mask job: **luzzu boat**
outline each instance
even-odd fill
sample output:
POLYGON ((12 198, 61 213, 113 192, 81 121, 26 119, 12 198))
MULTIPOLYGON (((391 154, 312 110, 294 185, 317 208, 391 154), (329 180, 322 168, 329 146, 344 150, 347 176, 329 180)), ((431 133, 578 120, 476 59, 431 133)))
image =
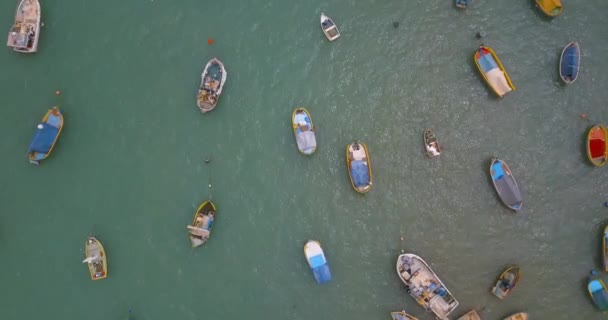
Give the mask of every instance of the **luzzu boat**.
POLYGON ((309 155, 313 154, 316 150, 317 144, 316 145, 315 127, 312 122, 311 117, 308 111, 304 107, 299 107, 294 110, 292 114, 292 126, 294 133, 298 149, 302 154, 309 155))
POLYGON ((309 240, 304 247, 304 253, 307 261, 317 283, 321 284, 329 282, 332 278, 330 269, 322 248, 319 242, 314 240, 309 240))
POLYGON ((13 50, 24 53, 33 53, 37 51, 38 42, 40 33, 41 9, 38 0, 21 0, 16 10, 14 23, 8 35, 7 46, 13 48, 13 50))
POLYGON ((216 208, 214 204, 209 200, 202 203, 197 210, 194 215, 192 225, 187 226, 192 247, 197 247, 203 244, 208 241, 211 231, 214 220, 216 216, 216 208))
POLYGON ((94 280, 98 280, 106 278, 108 275, 107 259, 106 254, 104 248, 99 240, 90 235, 85 243, 85 260, 83 260, 83 263, 87 263, 91 279, 94 280))
POLYGON ((561 0, 535 0, 536 4, 536 5, 546 16, 551 17, 555 17, 561 14, 563 10, 561 0))
POLYGON ((514 210, 517 211, 521 210, 523 202, 521 193, 517 183, 511 172, 511 170, 505 162, 499 159, 492 159, 490 170, 490 175, 494 186, 501 200, 505 205, 514 210))
POLYGON ((38 165, 40 161, 47 158, 51 153, 58 139, 64 124, 63 115, 58 107, 54 107, 48 111, 43 118, 41 123, 37 127, 36 133, 31 142, 27 153, 29 161, 34 164, 38 165))
POLYGON ((201 82, 197 96, 197 105, 201 112, 205 113, 213 110, 216 106, 225 84, 227 77, 227 73, 223 64, 220 60, 214 57, 206 65, 204 70, 201 75, 201 82))
POLYGON ((608 159, 608 151, 606 145, 608 138, 608 130, 602 125, 594 125, 589 131, 587 137, 587 153, 589 161, 596 167, 601 167, 605 165, 608 159))
POLYGON ((521 276, 520 267, 514 266, 506 269, 499 277, 496 284, 491 291, 494 295, 501 299, 503 299, 507 297, 515 287, 519 281, 521 276))
POLYGON ((409 314, 404 311, 399 311, 395 312, 391 312, 391 319, 394 320, 419 320, 419 319, 409 314))
POLYGON ((507 93, 515 90, 515 87, 501 62, 495 52, 490 48, 482 45, 474 54, 474 60, 477 67, 485 80, 492 89, 499 97, 503 97, 507 93))
POLYGON ((592 270, 589 278, 587 287, 589 295, 595 304, 600 310, 604 311, 608 311, 608 289, 602 279, 598 278, 595 270, 592 270))
POLYGON ((580 48, 577 42, 572 42, 565 46, 560 57, 559 68, 560 77, 565 84, 570 84, 574 82, 577 78, 579 73, 580 65, 580 48))
POLYGON ((373 180, 372 171, 367 148, 365 144, 355 142, 346 146, 346 156, 347 166, 352 187, 359 193, 367 193, 371 188, 373 180))

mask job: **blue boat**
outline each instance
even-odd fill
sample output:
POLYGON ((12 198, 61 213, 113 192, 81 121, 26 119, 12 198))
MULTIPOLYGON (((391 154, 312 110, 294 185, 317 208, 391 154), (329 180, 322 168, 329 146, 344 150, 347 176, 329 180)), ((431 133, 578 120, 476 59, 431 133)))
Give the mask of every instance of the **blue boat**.
POLYGON ((468 6, 472 1, 473 0, 455 0, 455 3, 457 8, 466 9, 468 6))
POLYGON ((319 242, 314 240, 309 240, 304 247, 304 253, 308 263, 312 271, 316 281, 320 284, 326 283, 330 281, 332 277, 328 263, 323 251, 319 242))
POLYGON ((512 174, 510 169, 504 161, 497 159, 492 159, 490 170, 490 175, 496 190, 502 202, 510 208, 516 211, 521 210, 523 202, 521 193, 517 183, 512 174))
POLYGON ((570 42, 563 50, 560 58, 559 69, 560 77, 565 84, 571 84, 577 79, 580 67, 580 48, 577 42, 570 42))
POLYGON ((51 154, 63 127, 64 121, 63 116, 59 108, 55 106, 46 113, 40 124, 38 124, 36 132, 31 142, 27 152, 28 158, 31 163, 38 165, 40 161, 47 158, 51 154))
POLYGON ((597 278, 597 272, 593 269, 589 278, 587 287, 590 296, 598 308, 603 311, 608 311, 608 289, 604 283, 601 279, 597 278))

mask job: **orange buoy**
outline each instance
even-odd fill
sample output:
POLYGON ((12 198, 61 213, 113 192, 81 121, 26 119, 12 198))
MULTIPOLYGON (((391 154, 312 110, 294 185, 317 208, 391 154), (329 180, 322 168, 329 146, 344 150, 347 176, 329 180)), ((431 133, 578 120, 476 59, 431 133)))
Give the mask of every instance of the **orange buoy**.
POLYGON ((211 45, 214 43, 214 40, 211 38, 208 39, 208 44, 211 45))
POLYGON ((60 90, 58 90, 54 93, 56 93, 56 95, 60 95, 61 94, 60 90))

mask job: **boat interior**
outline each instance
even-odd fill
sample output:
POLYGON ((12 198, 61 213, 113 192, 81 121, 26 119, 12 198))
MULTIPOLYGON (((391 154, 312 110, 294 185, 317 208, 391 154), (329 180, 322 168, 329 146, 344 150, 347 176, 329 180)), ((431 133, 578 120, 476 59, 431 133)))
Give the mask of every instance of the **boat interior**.
POLYGON ((16 12, 15 23, 10 31, 7 45, 12 47, 25 49, 33 47, 38 25, 40 12, 39 12, 37 2, 33 0, 25 0, 16 12))
POLYGON ((361 145, 357 143, 354 143, 349 146, 349 159, 352 161, 364 161, 366 164, 367 162, 366 154, 365 150, 362 145, 361 145))
POLYGON ((606 156, 606 139, 604 131, 599 127, 594 127, 589 134, 589 147, 592 160, 603 160, 606 156))

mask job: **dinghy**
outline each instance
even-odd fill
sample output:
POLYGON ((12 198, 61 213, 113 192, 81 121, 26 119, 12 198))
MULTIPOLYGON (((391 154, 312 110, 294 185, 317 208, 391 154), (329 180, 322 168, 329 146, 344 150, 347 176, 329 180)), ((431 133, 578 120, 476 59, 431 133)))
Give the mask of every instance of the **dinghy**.
POLYGON ((491 48, 482 45, 474 54, 474 60, 478 69, 485 80, 492 89, 499 97, 503 97, 507 93, 516 90, 509 76, 501 62, 495 53, 491 48))
POLYGON ((308 111, 305 108, 301 107, 295 109, 292 114, 292 126, 298 148, 301 153, 306 155, 310 155, 314 153, 316 149, 317 145, 316 143, 315 128, 312 122, 311 117, 308 111))
POLYGON ((439 156, 441 153, 441 149, 439 145, 438 141, 434 134, 430 129, 426 129, 424 132, 424 143, 427 157, 431 158, 439 156))
POLYGON ((590 276, 588 280, 587 288, 590 296, 597 308, 603 311, 608 311, 608 289, 602 279, 598 278, 595 270, 592 270, 590 276))
POLYGON ((475 311, 477 310, 470 310, 470 311, 458 318, 457 320, 481 320, 481 318, 477 312, 475 311))
POLYGON ((406 286, 406 290, 426 311, 431 312, 439 319, 446 319, 449 314, 457 308, 458 302, 426 262, 418 256, 414 254, 406 253, 408 254, 402 254, 398 257, 396 265, 396 270, 399 277, 406 286))
POLYGON ((563 50, 560 58, 559 69, 560 77, 565 84, 571 84, 577 79, 579 71, 580 65, 580 48, 577 42, 570 42, 563 50))
POLYGON ((319 242, 314 240, 309 240, 304 247, 304 253, 307 261, 317 283, 321 284, 329 282, 332 278, 330 270, 328 263, 321 246, 319 242))
POLYGON ((588 158, 593 165, 597 167, 601 167, 605 165, 608 159, 608 154, 606 146, 606 142, 608 138, 608 132, 606 128, 602 125, 594 125, 589 131, 587 137, 587 152, 588 158))
POLYGON ((47 112, 43 118, 41 123, 37 125, 37 130, 28 148, 27 154, 30 162, 31 163, 38 165, 40 161, 46 159, 51 153, 58 139, 64 124, 63 116, 59 108, 55 106, 47 112))
POLYGON ((337 27, 331 18, 322 13, 321 16, 320 21, 322 30, 325 35, 328 39, 330 41, 336 40, 336 39, 340 37, 340 33, 337 27))
POLYGON ((13 50, 24 53, 33 53, 37 51, 40 30, 41 10, 38 0, 21 0, 16 11, 14 23, 8 35, 7 46, 13 48, 13 50))
POLYGON ((104 249, 100 241, 93 236, 89 236, 85 244, 85 260, 83 260, 83 263, 87 263, 91 279, 94 280, 98 280, 106 278, 108 274, 107 261, 106 254, 104 249))
POLYGON ((602 255, 603 257, 603 261, 604 271, 607 272, 608 272, 608 226, 606 226, 604 230, 602 243, 603 251, 602 255))
POLYGON ((551 17, 555 17, 561 14, 563 10, 561 2, 561 0, 535 0, 536 4, 536 5, 546 16, 551 17))
POLYGON ((510 169, 504 161, 497 159, 492 159, 490 170, 490 175, 494 186, 501 200, 505 205, 514 210, 517 211, 521 210, 523 201, 520 190, 516 181, 512 174, 510 169))
POLYGON ((519 281, 521 275, 519 267, 515 266, 506 269, 499 277, 496 284, 491 291, 494 295, 501 299, 501 300, 508 296, 515 287, 519 281))
POLYGON ((455 0, 455 4, 457 8, 464 9, 466 9, 472 0, 455 0))
POLYGON ((528 320, 529 317, 527 313, 522 312, 511 315, 503 320, 528 320))
POLYGON ((192 247, 198 247, 207 242, 210 236, 211 231, 214 220, 216 216, 216 208, 214 204, 209 200, 202 203, 197 210, 194 215, 192 225, 187 226, 192 247))
POLYGON ((352 187, 359 193, 367 193, 371 188, 373 179, 371 165, 369 158, 367 147, 364 143, 359 143, 355 142, 346 146, 346 156, 347 166, 352 187))
POLYGON ((400 311, 396 312, 391 312, 391 319, 394 320, 419 320, 419 319, 409 314, 404 311, 400 311))
POLYGON ((205 113, 214 109, 217 104, 227 78, 227 73, 223 64, 220 60, 214 57, 207 64, 201 76, 201 82, 197 97, 197 104, 201 112, 205 113))

